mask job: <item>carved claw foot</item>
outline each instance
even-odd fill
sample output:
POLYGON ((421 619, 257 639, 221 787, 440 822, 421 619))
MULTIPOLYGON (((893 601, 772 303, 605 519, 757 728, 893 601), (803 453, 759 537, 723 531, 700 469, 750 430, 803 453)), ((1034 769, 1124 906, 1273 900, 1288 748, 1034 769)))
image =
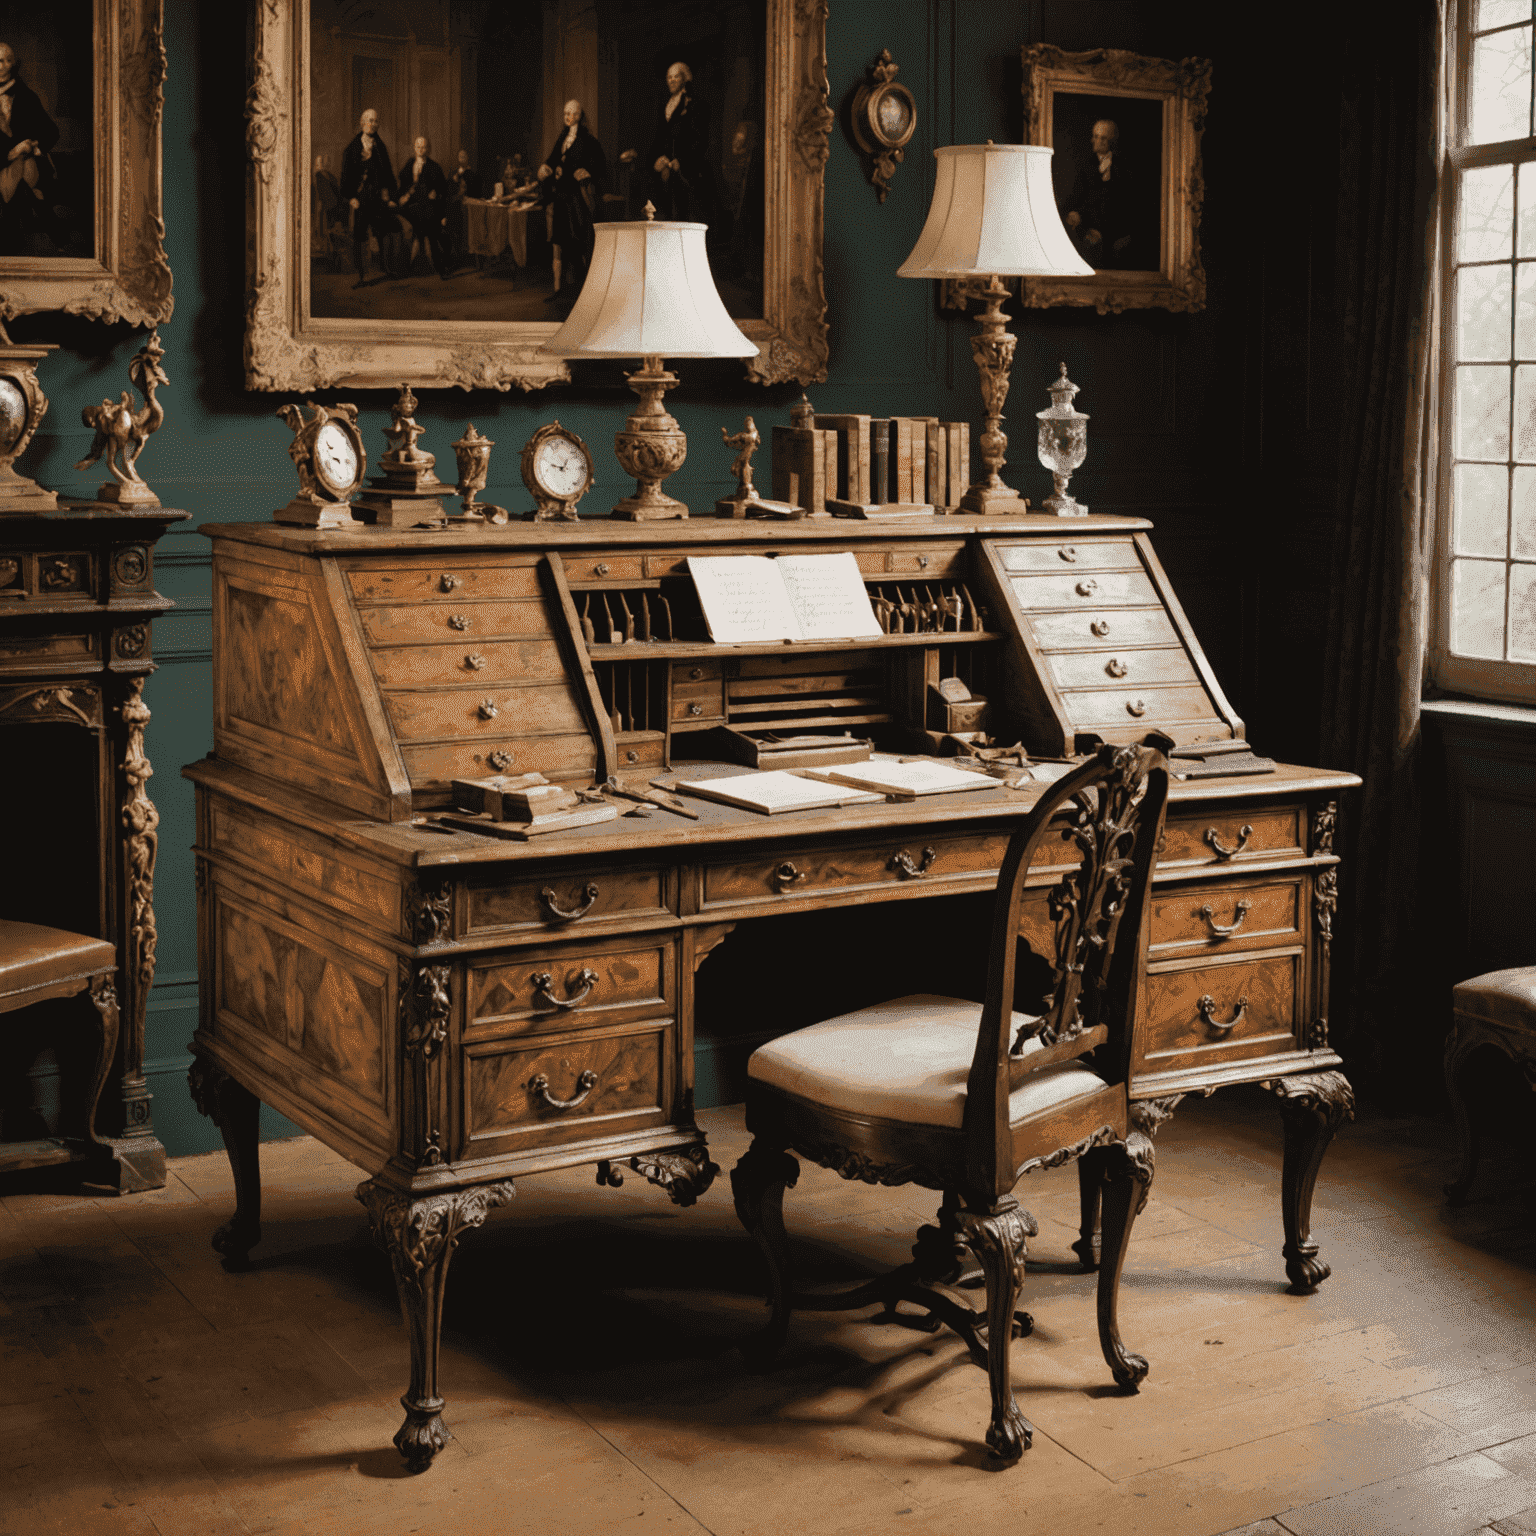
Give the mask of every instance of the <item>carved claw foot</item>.
POLYGON ((407 1471, 414 1475, 427 1471, 436 1455, 447 1443, 450 1436, 441 1415, 444 1400, 437 1398, 413 1403, 409 1397, 402 1397, 401 1402, 407 1413, 406 1420, 392 1440, 404 1460, 407 1471))
POLYGON ((259 1166, 259 1100, 210 1060, 196 1055, 187 1078, 197 1109, 215 1122, 221 1132, 233 1172, 237 1206, 231 1219, 214 1233, 211 1246, 223 1256, 223 1267, 230 1273, 249 1269, 249 1252, 261 1238, 261 1196, 259 1166))
POLYGON ((1118 1361, 1112 1364, 1112 1374, 1118 1386, 1134 1394, 1150 1371, 1149 1363, 1146 1358, 1133 1352, 1123 1350, 1118 1361))
POLYGON ((673 1203, 681 1207, 691 1207, 710 1187, 720 1171, 719 1166, 709 1159, 706 1148, 702 1144, 680 1152, 643 1153, 633 1156, 629 1161, 630 1168, 666 1191, 673 1203))
POLYGON ((1309 1293, 1331 1275, 1331 1265, 1317 1257, 1318 1247, 1316 1243, 1309 1242, 1305 1249, 1294 1252, 1289 1244, 1282 1250, 1291 1291, 1296 1294, 1309 1293))
POLYGON ((991 1454, 1006 1464, 1017 1461, 1032 1444, 1033 1427, 1018 1408, 1016 1401, 1011 1401, 1001 1416, 995 1416, 986 1433, 986 1444, 991 1454))
POLYGON ((957 1234, 984 1271, 987 1301, 987 1336, 986 1363, 991 1391, 992 1415, 985 1442, 993 1454, 1006 1462, 1016 1460, 1031 1443, 1033 1430, 1020 1411, 1012 1393, 1010 1344, 1016 1319, 1015 1303, 1024 1278, 1028 1239, 1039 1232, 1034 1218, 1009 1197, 987 1210, 963 1210, 955 1216, 957 1234))
POLYGON ((1331 1273, 1330 1267, 1317 1257, 1318 1245, 1309 1234, 1312 1200, 1323 1157, 1338 1127, 1355 1114, 1353 1089, 1341 1072, 1331 1071, 1269 1080, 1263 1084, 1279 1098, 1284 1132, 1284 1156, 1282 1180, 1282 1209, 1285 1238, 1282 1252, 1292 1293, 1307 1294, 1331 1273))
POLYGON ((784 1340, 792 1307, 788 1244, 782 1218, 783 1191, 797 1183, 801 1165, 784 1150, 755 1139, 733 1169, 730 1176, 736 1213, 766 1259, 769 1273, 768 1302, 773 1312, 769 1324, 742 1342, 740 1348, 749 1365, 758 1370, 767 1369, 784 1340))
POLYGON ((1118 1321, 1119 1283, 1135 1218, 1147 1202, 1155 1170, 1155 1152, 1149 1135, 1132 1128, 1125 1139, 1090 1154, 1083 1162, 1101 1182, 1103 1221, 1103 1252, 1097 1287, 1097 1312, 1101 1350, 1117 1385, 1133 1393, 1150 1370, 1147 1359, 1126 1349, 1120 1336, 1118 1321))
POLYGON ((259 1222, 242 1220, 238 1212, 231 1220, 216 1230, 211 1241, 212 1248, 222 1255, 222 1267, 229 1273, 243 1272, 250 1268, 249 1252, 260 1240, 262 1234, 259 1222))

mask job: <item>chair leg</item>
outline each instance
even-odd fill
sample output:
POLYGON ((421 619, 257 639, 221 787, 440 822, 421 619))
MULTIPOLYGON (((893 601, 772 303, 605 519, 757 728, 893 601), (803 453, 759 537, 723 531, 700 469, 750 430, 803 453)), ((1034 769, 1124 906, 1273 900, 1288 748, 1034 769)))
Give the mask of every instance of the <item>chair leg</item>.
POLYGON ((769 1303, 773 1311, 768 1325, 741 1344, 742 1352, 753 1366, 764 1369, 771 1363, 785 1339, 791 1310, 791 1277, 787 1237, 782 1220, 782 1202, 785 1189, 798 1183, 799 1163, 782 1148, 757 1137, 730 1173, 736 1214, 757 1243, 767 1262, 769 1273, 769 1303))
POLYGON ((1009 1197, 998 1202, 988 1211, 963 1210, 956 1218, 958 1232, 984 1270, 986 1285, 988 1334, 987 1360, 992 1403, 991 1421, 985 1438, 993 1455, 1006 1462, 1017 1460, 1032 1443, 1033 1427, 1018 1408, 1011 1387, 1011 1346, 1015 1307, 1024 1274, 1028 1238, 1038 1230, 1031 1216, 1009 1197))
POLYGON ((1125 1139, 1081 1160, 1085 1172, 1091 1165, 1096 1169, 1103 1200, 1103 1250, 1098 1280, 1097 1305, 1101 1349, 1117 1384, 1133 1393, 1150 1370, 1146 1358, 1126 1350, 1119 1335, 1117 1312, 1119 1283, 1134 1220, 1146 1203, 1153 1177, 1155 1156, 1151 1138, 1133 1129, 1125 1139))
POLYGON ((1467 1196, 1480 1160, 1480 1138, 1478 1125, 1469 1112, 1463 1088, 1462 1073, 1473 1044, 1464 1040, 1458 1023, 1447 1038, 1444 1059, 1444 1076, 1461 1152, 1461 1168, 1453 1180, 1442 1187, 1452 1204, 1460 1204, 1467 1196))
POLYGON ((1080 1238, 1071 1246, 1078 1255, 1083 1273, 1092 1273, 1099 1268, 1101 1252, 1100 1221, 1100 1208, 1104 1169, 1091 1151, 1078 1161, 1080 1204, 1080 1238))

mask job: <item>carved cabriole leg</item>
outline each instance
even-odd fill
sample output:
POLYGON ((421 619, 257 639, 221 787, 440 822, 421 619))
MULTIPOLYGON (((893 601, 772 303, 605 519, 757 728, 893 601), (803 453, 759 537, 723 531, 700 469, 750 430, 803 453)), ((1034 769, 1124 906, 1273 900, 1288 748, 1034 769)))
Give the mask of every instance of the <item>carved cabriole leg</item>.
POLYGON ((986 1283, 988 1336, 987 1359, 993 1411, 985 1442, 994 1455, 1006 1462, 1015 1461, 1032 1442, 1033 1427, 1019 1409, 1011 1389, 1011 1344, 1016 1301, 1023 1281, 1028 1239, 1039 1231, 1032 1217, 1009 1197, 997 1202, 990 1212, 963 1210, 956 1217, 957 1233, 982 1267, 986 1283))
POLYGON ((709 1159, 706 1147, 699 1145, 680 1152, 653 1152, 634 1155, 629 1160, 630 1167, 651 1182, 666 1190, 673 1204, 683 1207, 691 1206, 707 1191, 720 1171, 719 1166, 709 1159))
MULTIPOLYGON (((1102 1167, 1091 1167, 1089 1158, 1085 1156, 1078 1163, 1081 1213, 1079 1241, 1071 1245, 1081 1261, 1084 1272, 1092 1272, 1098 1268, 1101 1257, 1101 1244, 1099 1234, 1101 1197, 1104 1174, 1102 1167)), ((1131 1125, 1146 1137, 1152 1138, 1162 1123, 1169 1119, 1184 1095, 1176 1094, 1162 1098, 1131 1102, 1129 1114, 1131 1125)))
POLYGON ((261 1195, 259 1165, 259 1100, 209 1059, 197 1056, 188 1074, 190 1090, 200 1112, 212 1119, 221 1131, 234 1175, 236 1202, 233 1218, 214 1233, 211 1246, 223 1255, 223 1267, 231 1273, 249 1268, 249 1252, 260 1240, 261 1195))
POLYGON ((114 976, 110 973, 92 979, 89 990, 90 998, 100 1017, 101 1039, 91 1080, 86 1094, 83 1139, 89 1144, 112 1148, 111 1140, 99 1134, 95 1128, 96 1113, 102 1092, 110 1073, 117 1046, 119 1029, 119 1010, 114 976))
POLYGON ((1444 1076, 1462 1156, 1460 1171, 1452 1181, 1444 1185, 1444 1191, 1454 1205, 1461 1203, 1468 1193, 1480 1159, 1480 1138, 1478 1125, 1470 1115, 1463 1091, 1461 1076, 1467 1058, 1477 1046, 1488 1041, 1466 1033, 1458 1020, 1446 1040, 1444 1062, 1444 1076))
POLYGON ((1125 1141, 1090 1153, 1102 1179, 1103 1209, 1103 1252, 1097 1291, 1097 1310, 1101 1348, 1117 1384, 1134 1392, 1149 1371, 1147 1359, 1126 1350, 1119 1335, 1117 1312, 1119 1283, 1134 1220, 1146 1203, 1153 1177, 1155 1158, 1151 1137, 1139 1130, 1132 1130, 1125 1141))
POLYGON ((797 1184, 800 1164, 782 1148, 756 1138, 730 1174, 737 1216, 755 1240, 767 1261, 769 1273, 769 1303, 773 1311, 768 1325, 740 1346, 748 1361, 761 1368, 769 1364, 785 1340, 791 1308, 791 1280, 787 1236, 783 1225, 782 1206, 784 1190, 797 1184))
POLYGON ((157 932, 153 904, 154 873, 157 855, 159 815, 145 787, 153 771, 144 749, 145 728, 152 715, 142 699, 145 677, 131 678, 128 693, 118 712, 126 730, 121 818, 124 873, 123 959, 120 976, 122 999, 122 1064, 121 1095, 123 1130, 116 1149, 119 1188, 125 1191, 164 1187, 164 1150, 154 1134, 150 1094, 143 1068, 145 1015, 156 967, 157 932))
POLYGON ((463 1231, 483 1225, 491 1209, 509 1203, 515 1191, 511 1180, 416 1198, 375 1180, 359 1184, 356 1197, 365 1205, 374 1239, 389 1254, 410 1343, 411 1373, 409 1390, 401 1400, 407 1416, 393 1440, 412 1474, 424 1471, 449 1437, 441 1416, 444 1403, 437 1389, 442 1306, 449 1261, 463 1231))
POLYGON ((1284 1155, 1282 1195, 1285 1242, 1282 1252, 1293 1292, 1309 1292, 1330 1275, 1330 1267, 1317 1257, 1318 1245, 1310 1237, 1311 1205, 1317 1177, 1325 1151, 1341 1122, 1354 1117, 1354 1092, 1342 1073, 1333 1071, 1268 1080, 1263 1084, 1279 1097, 1284 1130, 1284 1155))

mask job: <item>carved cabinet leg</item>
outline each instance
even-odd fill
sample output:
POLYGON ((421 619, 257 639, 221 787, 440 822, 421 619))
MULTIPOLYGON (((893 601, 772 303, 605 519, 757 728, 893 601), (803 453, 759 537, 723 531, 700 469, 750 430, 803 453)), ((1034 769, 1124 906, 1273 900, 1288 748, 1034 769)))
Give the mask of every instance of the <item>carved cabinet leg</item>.
POLYGON ((230 1221, 216 1230, 211 1245, 223 1255, 223 1267, 231 1273, 249 1268, 249 1252, 260 1239, 261 1192, 259 1166, 259 1100, 214 1063, 198 1056, 189 1071, 189 1084, 198 1109, 214 1121, 221 1131, 234 1176, 237 1207, 230 1221))
POLYGON ((956 1216, 957 1231, 984 1271, 987 1302, 987 1361, 993 1409, 985 1443, 995 1456, 1006 1462, 1017 1460, 1032 1443, 1033 1427, 1019 1409, 1011 1388, 1011 1344, 1016 1301, 1023 1282, 1028 1239, 1039 1231, 1034 1219, 1009 1197, 997 1203, 990 1212, 965 1210, 956 1216))
POLYGON ((791 1278, 787 1236, 781 1215, 784 1190, 797 1184, 800 1164, 782 1148, 765 1143, 756 1138, 730 1174, 736 1214, 763 1252, 769 1271, 769 1303, 772 1309, 769 1324, 742 1344, 742 1352, 753 1366, 767 1367, 785 1340, 791 1309, 791 1278))
POLYGON ((1146 1358, 1126 1350, 1120 1337, 1117 1313, 1119 1285, 1134 1220, 1146 1203, 1153 1178, 1155 1159, 1151 1138, 1139 1130, 1131 1130, 1125 1142, 1093 1151, 1082 1159, 1083 1179, 1088 1179, 1090 1164, 1099 1180, 1103 1199, 1103 1250, 1097 1290, 1098 1325, 1102 1352, 1117 1384, 1134 1392, 1150 1370, 1146 1358))
POLYGON ((110 973, 92 979, 89 990, 90 998, 100 1018, 101 1038, 91 1080, 88 1086, 85 1104, 85 1118, 82 1136, 85 1143, 111 1149, 111 1140, 99 1134, 96 1129, 97 1109, 115 1057, 119 1034, 119 1007, 114 977, 110 973))
POLYGON ((441 1416, 444 1403, 438 1392, 438 1366, 442 1307, 449 1261, 463 1231, 484 1224, 490 1210, 510 1202, 515 1191, 511 1180, 416 1198, 371 1179, 358 1186, 357 1197, 365 1206, 375 1240, 389 1255, 410 1343, 411 1371, 409 1391, 400 1399, 407 1416, 393 1440, 411 1473, 425 1471, 449 1437, 441 1416))
POLYGON ((1475 1046, 1486 1041, 1468 1039, 1458 1024, 1447 1038, 1444 1061, 1444 1076, 1461 1153, 1461 1167, 1455 1178, 1444 1186, 1444 1191, 1453 1203, 1461 1203, 1468 1193, 1480 1160, 1480 1137, 1478 1124, 1470 1115, 1463 1090, 1462 1069, 1475 1046))
POLYGON ((1293 1292, 1309 1292, 1330 1275, 1330 1266, 1317 1257, 1318 1246, 1309 1233, 1312 1199, 1323 1156, 1339 1125, 1354 1115, 1354 1092, 1342 1073, 1333 1071, 1268 1080, 1264 1085, 1279 1097, 1284 1130, 1284 1153, 1282 1199, 1285 1242, 1282 1250, 1293 1292))

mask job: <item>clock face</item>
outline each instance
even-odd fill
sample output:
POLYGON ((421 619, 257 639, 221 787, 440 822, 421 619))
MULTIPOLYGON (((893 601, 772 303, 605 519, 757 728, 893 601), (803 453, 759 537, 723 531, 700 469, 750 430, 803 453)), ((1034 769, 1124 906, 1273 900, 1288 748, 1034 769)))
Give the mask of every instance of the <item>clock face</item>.
POLYGON ((890 143, 900 143, 910 129, 912 122, 912 106, 907 97, 897 90, 887 90, 876 103, 875 114, 879 130, 890 143))
POLYGON ((354 488, 359 477, 358 453, 351 437, 339 423, 333 420, 321 426, 315 437, 312 459, 315 474, 327 489, 339 495, 348 493, 354 488))
POLYGON ((27 425, 28 413, 27 399, 19 384, 10 376, 0 376, 0 454, 8 452, 20 439, 27 425))
POLYGON ((549 496, 568 500, 580 495, 586 488, 590 472, 585 452, 567 436, 551 435, 539 446, 534 457, 533 474, 541 490, 549 496))

